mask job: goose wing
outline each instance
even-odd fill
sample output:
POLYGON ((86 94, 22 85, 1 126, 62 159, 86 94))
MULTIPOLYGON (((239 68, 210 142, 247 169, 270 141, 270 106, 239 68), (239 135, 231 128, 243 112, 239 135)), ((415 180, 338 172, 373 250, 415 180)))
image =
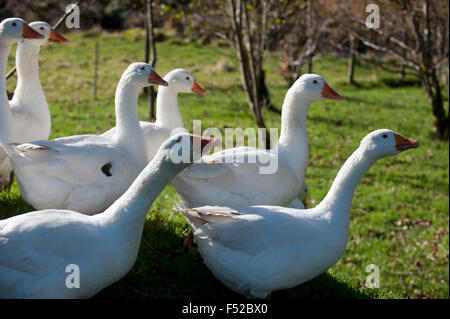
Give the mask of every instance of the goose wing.
POLYGON ((274 203, 284 204, 283 200, 285 196, 288 201, 298 194, 298 186, 292 178, 294 173, 287 166, 281 167, 278 163, 277 154, 266 150, 244 147, 230 149, 207 156, 202 157, 202 161, 194 164, 184 170, 173 180, 173 184, 180 195, 185 198, 184 203, 188 206, 201 206, 207 204, 232 205, 236 207, 257 204, 274 203), (292 190, 293 195, 286 191, 281 194, 277 191, 282 182, 284 189, 292 190))
POLYGON ((189 209, 178 206, 175 209, 184 215, 194 230, 194 235, 201 239, 216 242, 232 250, 244 252, 254 255, 268 249, 283 245, 290 245, 293 243, 302 243, 307 244, 317 239, 319 222, 315 217, 306 210, 298 211, 299 210, 275 206, 252 206, 238 209, 234 209, 223 207, 207 206, 189 209))
POLYGON ((15 145, 15 151, 25 158, 19 159, 18 168, 36 173, 42 176, 55 177, 69 183, 76 185, 84 185, 90 183, 98 182, 102 180, 108 181, 111 177, 120 178, 131 169, 128 155, 117 147, 111 139, 106 138, 94 135, 82 135, 78 136, 68 137, 47 141, 39 141, 15 145))
MULTIPOLYGON (((36 282, 55 271, 65 272, 65 268, 68 264, 84 262, 91 252, 93 243, 101 245, 104 240, 94 224, 88 222, 89 216, 83 215, 76 212, 64 210, 43 210, 16 216, 0 221, 0 295, 2 295, 2 289, 12 289, 16 286, 20 290, 22 285, 29 279, 36 282)), ((8 296, 10 292, 6 292, 8 296)))

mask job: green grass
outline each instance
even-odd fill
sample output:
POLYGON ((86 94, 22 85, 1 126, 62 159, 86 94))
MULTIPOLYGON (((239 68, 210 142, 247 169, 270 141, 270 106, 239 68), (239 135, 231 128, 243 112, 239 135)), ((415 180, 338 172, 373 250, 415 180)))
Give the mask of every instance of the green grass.
MULTIPOLYGON (((316 205, 326 194, 340 167, 366 134, 375 129, 388 128, 420 141, 420 148, 408 151, 395 157, 381 160, 372 167, 357 188, 353 201, 349 240, 345 254, 334 267, 314 280, 289 290, 274 292, 272 298, 449 298, 449 165, 449 144, 432 138, 432 118, 427 98, 421 86, 413 79, 399 81, 397 77, 372 68, 356 67, 357 85, 345 84, 347 61, 334 57, 321 57, 314 66, 314 72, 323 75, 331 86, 346 99, 342 101, 323 101, 314 103, 309 110, 307 128, 309 133, 310 161, 307 176, 310 206, 316 205), (379 264, 381 277, 379 289, 365 288, 365 267, 370 264, 379 264)), ((114 106, 114 91, 121 74, 130 63, 143 60, 144 43, 141 31, 131 30, 123 33, 109 34, 90 32, 69 34, 70 44, 42 48, 41 53, 41 79, 52 114, 52 138, 83 133, 101 133, 115 125, 114 106), (92 97, 95 40, 101 41, 97 100, 92 97)), ((97 298, 220 298, 237 296, 215 279, 203 263, 199 252, 178 252, 188 228, 186 222, 171 209, 177 193, 169 185, 152 205, 148 215, 136 264, 126 277, 101 292, 97 298)), ((181 67, 191 71, 208 93, 205 97, 188 94, 179 96, 180 109, 187 129, 192 129, 192 119, 202 119, 202 128, 255 127, 241 84, 235 53, 218 41, 207 45, 188 43, 178 38, 170 38, 156 46, 159 54, 156 70, 162 75, 174 68, 181 67), (219 61, 226 62, 235 69, 227 72, 216 66, 219 61)), ((287 88, 281 76, 281 54, 267 56, 267 81, 274 105, 280 108, 287 88)), ((11 194, 1 192, 0 219, 33 210, 22 199, 15 182, 11 194)), ((280 114, 264 111, 267 126, 280 127, 280 114)), ((139 99, 139 113, 142 120, 149 119, 145 99, 139 99)), ((9 80, 8 87, 12 92, 16 80, 9 80)), ((11 53, 10 66, 13 61, 14 48, 11 53)), ((448 95, 444 99, 448 111, 448 95)))

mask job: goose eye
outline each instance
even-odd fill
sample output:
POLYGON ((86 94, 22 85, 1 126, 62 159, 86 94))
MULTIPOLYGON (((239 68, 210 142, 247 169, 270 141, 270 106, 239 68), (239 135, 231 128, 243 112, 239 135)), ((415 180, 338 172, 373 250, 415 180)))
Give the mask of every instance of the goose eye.
POLYGON ((13 21, 12 26, 16 27, 14 26, 17 26, 17 24, 18 23, 14 22, 13 21))
POLYGON ((387 134, 383 134, 382 136, 385 140, 388 136, 387 134))
POLYGON ((317 80, 313 80, 313 83, 316 84, 319 82, 317 80))
POLYGON ((190 77, 188 76, 187 75, 186 80, 190 80, 190 77))
POLYGON ((44 26, 43 28, 41 25, 40 30, 44 30, 44 26))
POLYGON ((141 70, 145 70, 145 67, 143 66, 142 65, 141 70))

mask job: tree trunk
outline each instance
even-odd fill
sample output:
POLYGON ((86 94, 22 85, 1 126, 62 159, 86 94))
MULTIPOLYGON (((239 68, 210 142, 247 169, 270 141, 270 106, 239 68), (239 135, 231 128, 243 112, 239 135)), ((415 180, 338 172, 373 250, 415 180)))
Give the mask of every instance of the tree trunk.
POLYGON ((292 69, 292 65, 288 52, 288 47, 286 43, 283 47, 283 57, 284 61, 283 72, 283 77, 288 86, 291 86, 292 84, 292 78, 291 74, 293 73, 292 69))
POLYGON ((308 56, 307 61, 307 73, 312 73, 313 59, 313 58, 312 54, 308 56))
POLYGON ((449 76, 448 65, 446 66, 445 64, 441 64, 440 71, 441 71, 441 75, 444 87, 447 92, 447 95, 449 92, 449 82, 448 80, 449 76))
POLYGON ((399 74, 400 72, 400 78, 403 79, 405 78, 405 64, 402 60, 400 67, 399 74))
POLYGON ((312 20, 312 0, 307 0, 307 11, 306 15, 307 25, 307 42, 306 49, 308 53, 307 56, 307 73, 312 73, 313 56, 312 43, 313 34, 312 25, 313 21, 312 20))
POLYGON ((443 106, 443 102, 440 85, 436 74, 436 70, 433 68, 427 72, 422 74, 421 78, 429 99, 432 109, 433 117, 433 121, 435 132, 438 138, 443 139, 449 139, 449 117, 445 114, 445 110, 443 106))
MULTIPOLYGON (((246 93, 247 99, 255 121, 258 127, 266 129, 266 126, 261 112, 261 108, 260 99, 259 99, 253 95, 252 82, 251 84, 249 65, 247 55, 242 45, 239 40, 236 40, 236 51, 238 58, 239 63, 242 82, 244 89, 246 93)), ((266 138, 266 148, 270 149, 270 139, 266 138)), ((239 36, 235 37, 238 38, 239 36)))
POLYGON ((349 35, 350 41, 349 61, 348 70, 348 83, 354 84, 354 71, 356 59, 356 53, 357 39, 350 32, 350 37, 349 35))
MULTIPOLYGON (((152 0, 146 0, 146 14, 145 25, 146 33, 145 56, 145 61, 155 67, 156 61, 156 49, 154 39, 153 25, 152 4, 152 0)), ((156 120, 155 111, 156 97, 156 93, 153 86, 145 87, 145 93, 146 91, 147 98, 149 105, 149 116, 150 120, 156 120)))
MULTIPOLYGON (((255 58, 253 50, 252 41, 247 13, 246 10, 246 3, 243 4, 241 0, 236 3, 232 0, 229 0, 231 11, 230 19, 231 19, 233 34, 233 44, 238 58, 243 86, 246 93, 250 108, 252 111, 254 119, 258 127, 266 130, 266 148, 270 149, 270 142, 269 133, 267 131, 263 116, 261 112, 263 105, 263 101, 271 103, 268 96, 261 96, 261 74, 263 74, 262 65, 262 59, 255 58), (248 48, 244 43, 243 35, 245 35, 248 43, 248 48)), ((267 87, 265 92, 268 94, 267 87)))
POLYGON ((95 44, 95 51, 94 70, 94 75, 93 92, 94 98, 97 99, 97 88, 98 70, 99 52, 99 41, 96 41, 95 44))
MULTIPOLYGON (((406 65, 404 60, 401 61, 400 70, 400 78, 403 79, 405 78, 406 69, 406 65)), ((407 43, 407 31, 405 28, 403 35, 403 42, 406 43, 407 43)), ((403 56, 407 56, 407 52, 408 53, 406 49, 404 49, 403 52, 403 56)))
POLYGON ((260 95, 260 99, 264 109, 281 114, 281 111, 276 108, 271 102, 270 92, 269 91, 266 85, 265 80, 265 71, 261 69, 261 73, 259 77, 258 94, 260 95))

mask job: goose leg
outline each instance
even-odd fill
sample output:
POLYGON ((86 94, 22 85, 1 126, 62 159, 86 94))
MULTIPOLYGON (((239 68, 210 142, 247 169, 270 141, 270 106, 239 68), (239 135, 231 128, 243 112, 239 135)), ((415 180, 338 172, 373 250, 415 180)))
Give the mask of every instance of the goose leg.
POLYGON ((10 176, 9 184, 4 187, 4 188, 8 190, 8 192, 9 192, 11 188, 14 181, 14 171, 11 171, 10 176))
POLYGON ((195 250, 195 245, 193 239, 194 241, 194 236, 191 230, 188 235, 187 234, 183 244, 183 247, 189 251, 195 250))
POLYGON ((302 199, 303 206, 304 204, 305 209, 307 209, 307 202, 305 198, 303 201, 302 199))

